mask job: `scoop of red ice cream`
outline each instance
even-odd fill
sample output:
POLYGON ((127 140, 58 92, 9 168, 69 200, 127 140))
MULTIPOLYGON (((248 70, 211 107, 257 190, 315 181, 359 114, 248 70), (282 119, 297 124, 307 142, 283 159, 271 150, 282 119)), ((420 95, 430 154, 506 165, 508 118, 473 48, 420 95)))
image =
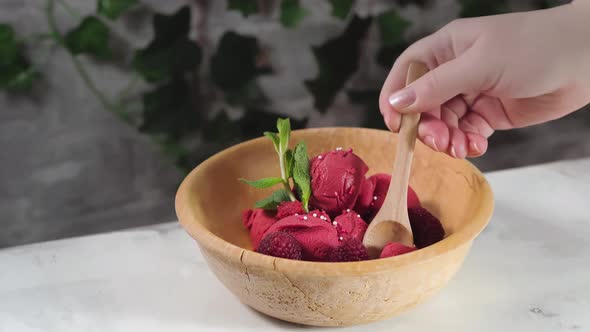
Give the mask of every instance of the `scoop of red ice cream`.
POLYGON ((338 247, 333 249, 328 256, 328 261, 333 262, 344 262, 359 261, 368 260, 369 258, 367 250, 360 240, 352 239, 351 240, 345 241, 338 247))
POLYGON ((400 255, 411 252, 416 250, 416 248, 403 245, 403 244, 399 243, 391 242, 393 243, 388 243, 382 250, 380 257, 381 258, 391 257, 400 255))
POLYGON ((302 248, 299 242, 290 234, 283 232, 277 232, 275 233, 269 233, 264 236, 259 245, 258 252, 264 254, 272 256, 296 260, 302 260, 302 248))
MULTIPOLYGON (((372 221, 372 220, 381 207, 383 203, 389 187, 391 179, 391 175, 382 173, 379 173, 371 176, 364 181, 361 187, 354 209, 368 222, 372 221)), ((420 207, 420 202, 416 194, 412 188, 408 186, 407 203, 409 208, 420 207)))
POLYGON ((444 228, 438 218, 437 218, 428 211, 420 206, 416 208, 409 208, 408 213, 409 219, 413 233, 414 238, 414 242, 417 248, 424 248, 444 239, 445 234, 444 228))
POLYGON ((353 239, 362 242, 363 238, 368 226, 366 222, 362 219, 360 215, 355 212, 349 209, 348 211, 335 218, 332 224, 336 227, 339 237, 342 237, 343 241, 347 241, 353 239))
POLYGON ((280 203, 277 209, 276 218, 277 220, 282 219, 289 216, 297 214, 305 214, 305 211, 303 210, 302 203, 298 201, 286 201, 281 203, 280 203))
POLYGON ((267 231, 268 233, 281 232, 286 232, 293 236, 301 245, 303 252, 303 259, 315 261, 326 261, 327 257, 331 250, 339 245, 338 235, 336 229, 326 214, 319 211, 313 211, 308 214, 302 215, 293 215, 282 219, 273 224, 267 231))
POLYGON ((347 209, 352 209, 359 194, 361 185, 364 180, 364 175, 368 170, 368 166, 356 155, 352 151, 352 149, 345 151, 340 149, 335 151, 331 151, 317 156, 312 159, 310 164, 311 184, 312 194, 310 198, 310 205, 316 208, 326 211, 330 216, 334 217, 347 209))
POLYGON ((253 247, 254 250, 257 250, 260 242, 264 235, 271 225, 273 225, 277 220, 274 215, 274 213, 263 209, 248 209, 243 212, 242 217, 243 222, 244 226, 248 229, 253 247))

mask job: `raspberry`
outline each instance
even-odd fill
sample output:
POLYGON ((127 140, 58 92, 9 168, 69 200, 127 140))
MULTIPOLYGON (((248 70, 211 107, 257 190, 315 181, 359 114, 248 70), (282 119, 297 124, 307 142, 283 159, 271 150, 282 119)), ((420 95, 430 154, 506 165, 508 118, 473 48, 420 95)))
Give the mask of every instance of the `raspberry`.
POLYGON ((367 260, 369 259, 367 251, 363 244, 357 239, 352 238, 345 242, 340 246, 333 249, 330 253, 328 257, 328 261, 333 262, 346 262, 367 260))
POLYGON ((416 250, 416 248, 414 247, 405 246, 405 245, 399 243, 391 242, 386 245, 383 249, 380 255, 380 258, 383 258, 396 256, 411 252, 416 250))
POLYGON ((302 245, 292 236, 285 232, 273 232, 275 233, 270 233, 265 236, 260 243, 257 251, 262 254, 283 258, 298 260, 302 260, 302 245))
POLYGON ((286 217, 297 214, 303 214, 307 213, 303 210, 302 203, 298 201, 286 201, 284 202, 283 202, 278 206, 277 211, 276 218, 280 220, 286 217))
POLYGON ((433 244, 443 239, 445 235, 445 232, 442 225, 438 219, 425 209, 421 207, 416 207, 414 208, 409 208, 408 213, 414 237, 414 242, 417 248, 423 248, 433 244))

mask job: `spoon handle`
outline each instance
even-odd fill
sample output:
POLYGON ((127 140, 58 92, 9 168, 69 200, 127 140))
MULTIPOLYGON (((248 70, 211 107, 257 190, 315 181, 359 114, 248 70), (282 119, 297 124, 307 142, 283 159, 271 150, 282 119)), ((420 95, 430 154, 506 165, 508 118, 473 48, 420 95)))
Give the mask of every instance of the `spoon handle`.
MULTIPOLYGON (((391 183, 389 187, 389 191, 387 195, 394 198, 393 203, 394 205, 392 210, 396 215, 392 216, 393 220, 401 221, 407 219, 407 195, 409 179, 414 150, 417 134, 418 125, 420 118, 420 113, 408 114, 402 115, 395 160, 392 175, 391 183)), ((419 78, 428 72, 428 67, 422 63, 414 62, 409 65, 406 80, 406 86, 419 78)))

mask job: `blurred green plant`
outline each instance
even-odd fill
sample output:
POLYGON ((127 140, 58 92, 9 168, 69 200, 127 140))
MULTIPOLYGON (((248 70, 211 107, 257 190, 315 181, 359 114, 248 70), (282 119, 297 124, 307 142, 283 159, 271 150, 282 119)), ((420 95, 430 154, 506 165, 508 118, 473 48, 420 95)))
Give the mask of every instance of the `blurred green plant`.
MULTIPOLYGON (((187 5, 168 15, 154 12, 138 0, 96 0, 95 12, 85 17, 69 6, 67 0, 46 0, 46 15, 49 31, 25 37, 18 36, 10 25, 0 23, 0 88, 10 93, 35 93, 35 82, 41 77, 37 65, 26 53, 36 54, 41 41, 49 41, 51 45, 43 44, 45 48, 60 47, 68 51, 72 63, 87 87, 107 110, 149 137, 182 169, 189 170, 207 155, 197 150, 195 142, 218 148, 260 135, 266 129, 273 126, 280 114, 273 106, 260 88, 258 80, 262 75, 271 75, 275 72, 268 53, 255 35, 227 31, 223 33, 213 52, 203 52, 202 45, 191 37, 192 9, 187 5), (122 19, 138 8, 138 12, 151 13, 153 38, 145 47, 132 50, 132 54, 118 54, 111 46, 118 35, 110 28, 113 21, 122 19), (125 63, 133 73, 130 80, 120 93, 110 96, 97 85, 86 68, 88 61, 81 61, 81 57, 114 65, 125 63), (59 6, 78 20, 78 25, 66 31, 61 31, 56 24, 55 10, 59 6), (143 80, 147 88, 136 89, 137 82, 143 80), (212 96, 222 100, 211 103, 212 96), (241 111, 236 117, 232 109, 241 111), (128 96, 138 96, 135 101, 128 96)), ((376 51, 368 57, 385 69, 389 68, 398 56, 414 39, 406 33, 411 24, 396 10, 410 5, 428 8, 429 0, 392 0, 392 9, 379 14, 360 17, 355 14, 356 0, 327 0, 333 17, 344 22, 342 31, 338 36, 308 50, 315 58, 319 69, 317 77, 303 82, 313 99, 315 108, 322 113, 329 108, 338 94, 344 93, 350 102, 366 109, 365 127, 385 128, 378 111, 379 86, 352 88, 346 84, 359 69, 360 60, 367 51, 363 43, 372 30, 379 35, 376 51)), ((297 29, 313 10, 302 5, 301 0, 227 0, 227 10, 238 12, 246 19, 256 15, 258 20, 277 20, 284 29, 297 29)), ((469 17, 508 12, 507 0, 458 0, 462 6, 460 16, 469 17)), ((545 8, 560 4, 558 0, 537 0, 537 7, 545 8)), ((304 128, 307 122, 305 118, 291 120, 291 127, 295 129, 304 128)))

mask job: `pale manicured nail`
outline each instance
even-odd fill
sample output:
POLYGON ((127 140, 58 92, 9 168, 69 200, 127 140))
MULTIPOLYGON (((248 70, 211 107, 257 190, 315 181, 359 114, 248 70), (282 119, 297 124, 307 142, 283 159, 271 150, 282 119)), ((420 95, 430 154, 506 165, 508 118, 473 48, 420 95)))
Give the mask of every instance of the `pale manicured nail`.
POLYGON ((389 98, 389 102, 392 107, 399 111, 401 111, 405 108, 411 105, 415 102, 416 98, 415 92, 411 89, 403 89, 393 94, 389 98))
POLYGON ((455 147, 452 145, 450 150, 451 154, 454 158, 458 158, 456 152, 455 147))
POLYGON ((479 154, 480 152, 481 154, 481 150, 476 142, 471 142, 470 144, 472 151, 479 154))
POLYGON ((439 150, 433 137, 431 136, 426 136, 425 135, 424 140, 426 144, 427 145, 433 149, 438 152, 439 150))

